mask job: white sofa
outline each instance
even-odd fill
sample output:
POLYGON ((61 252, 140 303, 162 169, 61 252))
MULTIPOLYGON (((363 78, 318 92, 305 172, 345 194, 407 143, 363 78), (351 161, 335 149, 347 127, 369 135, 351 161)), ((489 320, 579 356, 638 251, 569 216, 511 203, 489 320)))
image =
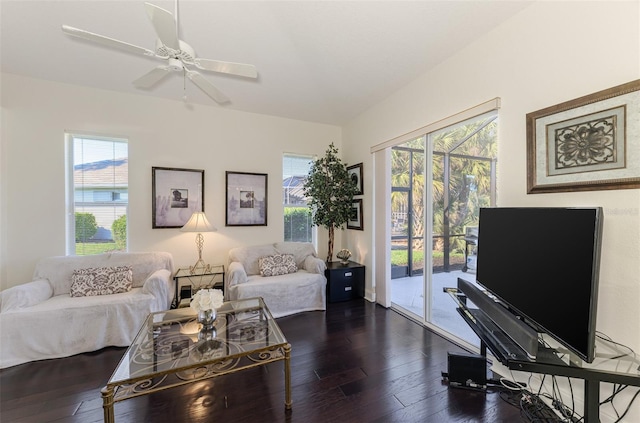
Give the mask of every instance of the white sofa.
POLYGON ((43 359, 65 357, 80 353, 98 350, 107 346, 129 346, 149 313, 168 309, 174 296, 175 286, 172 280, 173 260, 171 254, 164 252, 141 252, 137 253, 111 253, 89 256, 64 256, 43 258, 37 263, 32 281, 5 290, 0 293, 0 368, 43 359), (131 266, 132 288, 127 292, 104 295, 72 297, 70 293, 73 271, 80 269, 131 266))
POLYGON ((274 318, 281 317, 305 311, 326 310, 326 279, 324 273, 326 266, 325 262, 317 257, 313 245, 309 243, 295 242, 280 242, 278 243, 254 246, 237 247, 229 251, 229 261, 227 271, 225 294, 226 299, 233 300, 256 297, 262 297, 274 318), (279 254, 292 254, 298 271, 281 275, 271 276, 261 276, 258 259, 279 254))

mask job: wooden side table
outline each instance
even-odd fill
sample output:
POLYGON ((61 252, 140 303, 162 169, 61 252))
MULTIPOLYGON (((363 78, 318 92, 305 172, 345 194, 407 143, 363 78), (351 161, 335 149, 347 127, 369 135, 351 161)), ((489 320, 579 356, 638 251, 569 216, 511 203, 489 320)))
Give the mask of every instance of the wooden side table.
POLYGON ((175 284, 175 294, 171 308, 178 308, 182 300, 189 298, 200 289, 209 288, 221 289, 224 295, 225 279, 225 270, 224 265, 212 265, 209 272, 199 272, 192 274, 189 268, 179 268, 175 273, 173 277, 175 284))
POLYGON ((360 297, 364 297, 365 269, 364 265, 351 261, 345 265, 338 261, 327 263, 327 268, 324 273, 327 279, 327 302, 334 302, 345 301, 360 297))

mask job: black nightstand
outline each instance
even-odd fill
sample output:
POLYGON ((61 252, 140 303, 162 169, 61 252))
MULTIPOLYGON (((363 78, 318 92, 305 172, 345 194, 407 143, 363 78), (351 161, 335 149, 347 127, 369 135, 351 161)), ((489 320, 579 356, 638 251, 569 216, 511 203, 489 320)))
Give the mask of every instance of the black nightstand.
POLYGON ((206 271, 200 271, 194 274, 191 273, 189 268, 179 268, 173 276, 175 283, 175 296, 173 300, 171 308, 180 308, 183 300, 191 298, 197 290, 204 288, 211 288, 220 289, 224 295, 225 283, 225 270, 224 265, 213 265, 206 271), (183 288, 185 290, 183 295, 183 288))
POLYGON ((324 273, 327 279, 327 302, 334 302, 345 301, 360 297, 364 297, 365 271, 365 265, 350 261, 347 265, 337 261, 327 263, 327 268, 324 273))

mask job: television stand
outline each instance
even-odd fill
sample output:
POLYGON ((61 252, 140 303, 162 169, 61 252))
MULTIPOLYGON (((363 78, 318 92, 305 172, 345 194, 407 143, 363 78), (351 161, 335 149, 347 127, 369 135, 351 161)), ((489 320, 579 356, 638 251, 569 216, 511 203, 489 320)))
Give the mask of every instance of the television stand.
POLYGON ((483 321, 486 316, 478 318, 482 310, 467 307, 465 295, 456 288, 443 288, 457 303, 457 311, 480 339, 481 343, 480 354, 486 358, 488 349, 499 362, 511 370, 581 379, 584 379, 584 423, 599 423, 600 382, 634 386, 640 387, 640 372, 638 359, 630 356, 622 357, 615 360, 596 354, 596 359, 591 363, 587 363, 578 359, 576 364, 575 357, 569 357, 569 353, 564 353, 539 345, 538 352, 535 358, 530 357, 514 343, 504 339, 509 337, 496 326, 483 321))
POLYGON ((478 336, 482 335, 487 341, 491 346, 491 350, 500 351, 501 356, 505 358, 518 359, 527 359, 528 355, 507 335, 489 318, 479 309, 467 309, 472 318, 467 315, 462 313, 460 309, 458 309, 463 318, 471 327, 471 323, 478 328, 480 333, 476 332, 478 336))

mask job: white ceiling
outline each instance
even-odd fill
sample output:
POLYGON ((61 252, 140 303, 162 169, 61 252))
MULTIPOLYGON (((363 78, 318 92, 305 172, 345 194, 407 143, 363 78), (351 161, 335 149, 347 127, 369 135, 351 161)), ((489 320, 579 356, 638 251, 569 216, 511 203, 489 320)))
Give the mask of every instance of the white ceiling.
MULTIPOLYGON (((202 93, 190 80, 186 81, 187 102, 341 126, 529 5, 530 1, 511 0, 439 1, 232 1, 180 0, 179 5, 179 35, 202 58, 254 64, 258 70, 258 79, 254 80, 202 71, 200 72, 230 98, 232 103, 221 106, 202 93)), ((66 24, 155 51, 156 35, 143 7, 144 1, 0 0, 1 68, 4 72, 109 90, 182 100, 185 83, 180 73, 175 73, 150 90, 135 89, 131 82, 163 62, 144 56, 139 56, 72 37, 63 33, 60 26, 66 24)), ((175 3, 170 1, 149 1, 174 13, 175 3)))

